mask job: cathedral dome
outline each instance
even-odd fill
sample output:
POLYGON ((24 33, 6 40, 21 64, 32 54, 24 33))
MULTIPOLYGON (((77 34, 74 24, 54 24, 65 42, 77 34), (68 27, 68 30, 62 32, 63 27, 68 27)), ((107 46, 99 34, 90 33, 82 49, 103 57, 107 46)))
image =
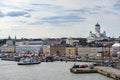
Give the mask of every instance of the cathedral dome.
POLYGON ((100 28, 100 25, 98 23, 94 26, 99 26, 100 28))

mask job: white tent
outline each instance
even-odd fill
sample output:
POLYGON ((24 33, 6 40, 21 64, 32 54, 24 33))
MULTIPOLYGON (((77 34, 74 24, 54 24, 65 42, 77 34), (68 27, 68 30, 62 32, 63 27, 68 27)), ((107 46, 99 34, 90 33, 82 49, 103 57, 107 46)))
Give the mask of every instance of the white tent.
POLYGON ((111 46, 114 48, 120 48, 120 43, 116 43, 111 46))
POLYGON ((120 52, 120 43, 116 43, 112 45, 112 54, 116 54, 117 56, 118 52, 120 52))

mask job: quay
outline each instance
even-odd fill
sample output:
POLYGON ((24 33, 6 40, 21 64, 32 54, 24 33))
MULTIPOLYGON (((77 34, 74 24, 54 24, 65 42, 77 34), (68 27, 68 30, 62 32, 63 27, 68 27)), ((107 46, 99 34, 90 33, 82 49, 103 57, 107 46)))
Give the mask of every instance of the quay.
POLYGON ((97 66, 98 67, 94 67, 99 71, 97 72, 108 77, 110 77, 116 80, 120 80, 120 70, 112 68, 113 67, 109 67, 97 66))
POLYGON ((94 67, 93 69, 85 68, 70 68, 70 72, 75 73, 99 73, 105 76, 112 78, 116 80, 120 80, 120 70, 110 67, 98 66, 94 67))
POLYGON ((15 61, 14 58, 1 58, 1 60, 11 61, 15 61))
POLYGON ((85 68, 72 68, 71 67, 70 72, 75 73, 97 73, 98 72, 97 69, 93 69, 85 68))

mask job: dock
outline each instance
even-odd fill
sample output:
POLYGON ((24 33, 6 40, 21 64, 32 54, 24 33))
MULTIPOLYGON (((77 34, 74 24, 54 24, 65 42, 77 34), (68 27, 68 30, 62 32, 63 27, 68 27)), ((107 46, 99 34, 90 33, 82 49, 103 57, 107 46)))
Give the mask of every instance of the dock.
POLYGON ((75 73, 99 73, 103 75, 114 79, 115 80, 120 80, 120 70, 110 67, 101 66, 97 66, 92 69, 88 68, 70 68, 70 72, 75 73))
POLYGON ((96 69, 99 71, 97 72, 108 77, 110 77, 116 80, 120 80, 120 70, 110 67, 97 66, 96 69))
POLYGON ((85 68, 72 68, 69 70, 73 73, 97 73, 98 72, 97 69, 93 69, 85 68))

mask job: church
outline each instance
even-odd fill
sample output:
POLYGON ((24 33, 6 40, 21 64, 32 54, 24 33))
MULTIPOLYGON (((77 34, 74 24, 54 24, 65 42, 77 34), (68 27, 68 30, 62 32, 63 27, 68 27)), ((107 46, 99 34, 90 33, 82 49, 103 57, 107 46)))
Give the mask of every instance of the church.
POLYGON ((89 37, 88 35, 87 40, 89 42, 102 40, 107 39, 109 38, 106 36, 106 32, 104 31, 102 34, 100 30, 101 29, 100 25, 97 23, 95 26, 95 32, 94 34, 91 30, 89 33, 89 37))

